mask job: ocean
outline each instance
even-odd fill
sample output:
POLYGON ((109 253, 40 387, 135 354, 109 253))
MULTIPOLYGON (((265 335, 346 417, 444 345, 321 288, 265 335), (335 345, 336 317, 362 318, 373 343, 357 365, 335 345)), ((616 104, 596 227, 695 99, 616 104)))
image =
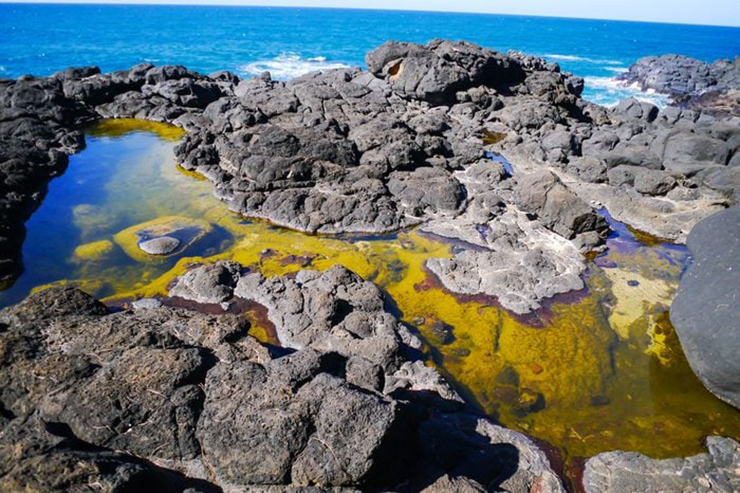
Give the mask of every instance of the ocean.
POLYGON ((363 66, 365 53, 388 39, 424 43, 436 37, 467 40, 501 51, 516 50, 543 57, 586 79, 585 99, 610 106, 625 97, 634 95, 661 105, 666 103, 664 97, 617 85, 613 78, 642 56, 677 53, 708 61, 740 55, 740 28, 498 15, 394 11, 256 7, 10 4, 0 4, 0 77, 16 77, 22 74, 47 75, 70 66, 97 65, 104 71, 123 69, 138 63, 179 64, 204 73, 227 69, 243 76, 252 76, 269 69, 274 78, 288 79, 310 71, 348 66, 363 66))

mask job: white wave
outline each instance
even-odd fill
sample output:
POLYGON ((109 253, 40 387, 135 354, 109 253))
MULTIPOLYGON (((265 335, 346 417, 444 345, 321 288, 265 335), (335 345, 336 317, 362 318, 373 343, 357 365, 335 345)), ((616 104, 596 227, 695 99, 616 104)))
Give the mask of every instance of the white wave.
POLYGON ((239 67, 240 72, 247 75, 259 75, 268 70, 274 79, 281 80, 288 80, 315 71, 323 71, 342 68, 348 68, 349 66, 345 64, 337 62, 329 62, 326 57, 321 56, 309 58, 304 58, 293 52, 285 52, 272 59, 253 62, 239 67))
POLYGON ((638 100, 651 103, 661 108, 666 107, 670 101, 669 97, 655 92, 654 90, 642 91, 639 86, 635 84, 629 85, 610 77, 585 77, 585 86, 584 97, 588 100, 594 103, 609 107, 615 106, 620 101, 632 97, 638 100))
POLYGON ((604 67, 604 70, 618 74, 626 73, 629 69, 625 67, 604 67))
POLYGON ((611 60, 595 59, 573 55, 551 54, 542 55, 544 58, 559 61, 577 61, 597 64, 616 65, 620 65, 624 63, 616 60, 611 60))

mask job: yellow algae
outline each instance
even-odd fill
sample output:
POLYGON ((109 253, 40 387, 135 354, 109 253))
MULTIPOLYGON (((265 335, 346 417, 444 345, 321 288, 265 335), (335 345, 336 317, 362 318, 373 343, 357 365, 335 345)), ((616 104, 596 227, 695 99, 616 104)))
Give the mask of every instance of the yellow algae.
POLYGON ((197 172, 192 170, 188 170, 184 168, 179 164, 176 164, 177 171, 183 175, 198 181, 204 181, 208 179, 201 174, 197 172))
POLYGON ((161 262, 164 258, 181 253, 212 231, 212 225, 206 221, 176 216, 166 216, 132 226, 114 235, 113 239, 130 257, 140 262, 161 262), (140 241, 151 238, 157 238, 165 236, 177 238, 181 243, 172 254, 164 255, 150 255, 139 248, 140 241))
POLYGON ((55 287, 73 287, 93 296, 98 296, 103 290, 105 286, 101 280, 97 279, 74 279, 72 280, 61 280, 51 283, 37 286, 31 289, 31 293, 35 293, 55 287))
POLYGON ((132 119, 108 119, 97 123, 90 127, 88 134, 93 136, 118 137, 124 136, 134 132, 152 132, 165 141, 176 142, 180 140, 184 135, 185 131, 178 127, 169 124, 151 121, 132 119))
POLYGON ((94 242, 83 244, 76 247, 74 251, 74 255, 76 259, 87 261, 99 261, 103 259, 113 251, 114 247, 113 243, 109 240, 100 240, 94 242))
MULTIPOLYGON (((308 235, 238 216, 212 195, 212 185, 179 170, 172 155, 173 141, 149 141, 135 151, 123 152, 103 188, 105 200, 81 204, 72 218, 82 244, 126 228, 131 229, 124 243, 138 250, 135 229, 176 217, 210 224, 213 238, 160 263, 141 263, 121 254, 112 256, 103 263, 76 263, 69 267, 68 279, 95 279, 106 287, 107 301, 167 295, 170 284, 193 265, 227 258, 268 276, 278 276, 306 268, 323 270, 340 263, 381 287, 389 296, 390 306, 425 339, 432 360, 469 400, 504 425, 525 432, 559 447, 566 457, 587 456, 612 449, 637 450, 657 458, 700 453, 702 437, 715 434, 740 438, 740 413, 713 397, 692 374, 666 314, 685 264, 685 251, 673 250, 658 241, 631 244, 627 249, 615 244, 591 263, 587 294, 569 303, 551 303, 536 327, 500 308, 487 299, 450 295, 423 267, 428 258, 451 257, 450 246, 412 231, 372 238, 308 235)), ((122 124, 105 123, 94 131, 98 138, 131 134, 127 139, 143 138, 137 130, 158 131, 129 121, 122 124)), ((277 344, 264 312, 249 308, 244 315, 253 323, 249 333, 266 343, 277 344)))
POLYGON ((500 142, 506 138, 506 134, 501 132, 497 132, 485 129, 483 131, 483 137, 482 142, 487 145, 492 145, 496 144, 500 142))
POLYGON ((609 317, 609 322, 614 330, 621 338, 625 339, 629 337, 631 328, 635 322, 640 320, 646 312, 656 305, 667 307, 670 303, 675 290, 667 281, 659 279, 650 279, 635 273, 618 269, 607 269, 606 274, 612 284, 611 289, 616 302, 609 317))

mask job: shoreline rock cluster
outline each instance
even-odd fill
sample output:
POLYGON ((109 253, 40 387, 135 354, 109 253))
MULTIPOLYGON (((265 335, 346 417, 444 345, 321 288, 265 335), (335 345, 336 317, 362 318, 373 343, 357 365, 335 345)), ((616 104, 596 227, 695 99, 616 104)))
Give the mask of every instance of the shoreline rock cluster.
MULTIPOLYGON (((113 311, 75 288, 50 288, 0 312, 0 404, 0 484, 11 489, 75 488, 97 483, 105 491, 141 487, 165 491, 324 490, 328 488, 369 491, 567 491, 553 456, 528 436, 500 427, 469 408, 439 373, 419 358, 422 341, 385 309, 386 300, 378 288, 339 265, 323 272, 305 270, 271 280, 224 261, 197 267, 178 279, 169 294, 206 302, 252 299, 266 304, 284 348, 264 346, 249 335, 249 321, 235 314, 209 315, 197 311, 164 307, 159 303, 141 303, 133 310, 113 311)), ((682 460, 654 461, 638 454, 606 453, 587 460, 580 488, 589 493, 645 484, 698 491, 736 487, 740 445, 731 439, 709 438, 709 453, 682 460)))
POLYGON ((2 429, 0 433, 0 483, 43 490, 61 484, 72 487, 98 482, 107 489, 128 488, 147 480, 173 489, 238 491, 252 487, 357 487, 368 490, 443 491, 452 483, 476 492, 493 489, 565 491, 544 452, 528 437, 500 427, 467 409, 459 396, 436 371, 414 356, 422 342, 384 309, 384 296, 375 286, 338 265, 325 272, 301 271, 297 275, 267 280, 254 273, 223 277, 235 266, 225 263, 196 268, 198 281, 183 277, 179 283, 190 283, 193 298, 232 300, 243 295, 266 301, 285 348, 271 350, 248 335, 250 323, 238 315, 208 315, 190 310, 156 307, 111 313, 104 305, 74 288, 49 288, 0 313, 2 429))
POLYGON ((712 64, 680 55, 661 55, 641 58, 626 71, 617 78, 629 84, 636 84, 644 91, 651 90, 670 96, 677 106, 708 111, 715 113, 740 115, 740 56, 733 60, 717 60, 712 64))
MULTIPOLYGON (((711 298, 716 270, 736 267, 735 249, 706 240, 719 228, 732 245, 738 245, 736 204, 740 198, 740 118, 727 112, 695 111, 694 106, 658 108, 632 99, 608 110, 582 100, 583 81, 538 58, 515 53, 503 54, 468 43, 436 40, 424 45, 389 41, 367 55, 368 70, 339 69, 279 83, 268 75, 244 81, 226 71, 205 76, 177 66, 142 65, 105 75, 93 67, 67 70, 46 78, 25 77, 0 81, 0 277, 7 284, 20 273, 23 224, 43 198, 48 180, 64 171, 68 155, 85 146, 80 126, 102 118, 136 118, 171 123, 187 131, 176 152, 181 165, 210 179, 216 195, 234 211, 302 231, 326 233, 385 232, 412 225, 456 245, 452 258, 428 260, 426 266, 450 292, 494 295, 504 307, 519 314, 538 309, 543 299, 582 288, 586 253, 601 246, 609 229, 599 210, 650 234, 688 244, 697 259, 678 298, 711 298), (511 167, 491 158, 489 152, 505 156, 511 167)), ((209 315, 137 301, 138 310, 114 312, 76 289, 52 288, 0 312, 0 458, 0 479, 11 487, 44 489, 98 483, 109 489, 159 484, 177 491, 279 486, 446 491, 514 490, 563 491, 565 487, 545 454, 529 437, 499 427, 468 409, 451 386, 418 356, 422 342, 388 310, 379 288, 341 267, 269 279, 222 261, 184 274, 169 294, 199 303, 226 303, 235 298, 264 304, 284 348, 268 348, 250 337, 243 317, 209 315)), ((636 455, 597 456, 586 463, 583 489, 601 491, 654 476, 672 478, 667 487, 698 491, 737 486, 738 443, 730 439, 710 438, 710 453, 682 461, 655 461, 636 455), (693 478, 676 474, 686 468, 698 468, 693 478)), ((737 381, 716 380, 716 359, 695 312, 683 313, 688 304, 671 312, 686 349, 692 367, 712 391, 736 404, 737 381)), ((717 326, 737 320, 738 303, 708 319, 717 326)), ((696 75, 689 75, 685 87, 702 91, 696 75)), ((737 344, 711 333, 726 351, 737 344)), ((144 241, 169 237, 150 230, 144 241)), ((732 287, 733 273, 721 279, 732 287)))
POLYGON ((468 43, 435 40, 426 45, 388 42, 367 55, 368 70, 340 69, 306 75, 286 83, 272 80, 268 74, 244 81, 226 71, 204 76, 180 67, 143 65, 105 75, 95 68, 70 69, 48 78, 22 77, 14 81, 2 81, 0 129, 4 145, 0 169, 6 185, 4 213, 14 219, 4 224, 0 246, 1 276, 8 281, 19 273, 24 220, 43 195, 44 181, 58 171, 47 163, 55 155, 63 169, 64 155, 80 147, 63 144, 80 124, 101 118, 138 118, 172 123, 187 130, 183 141, 175 150, 181 166, 206 176, 214 185, 214 193, 234 211, 302 231, 326 233, 385 232, 417 224, 440 238, 466 245, 452 260, 436 259, 427 265, 450 291, 497 296, 505 308, 522 314, 538 308, 543 299, 581 287, 586 263, 582 254, 600 245, 609 228, 596 209, 605 208, 616 219, 663 238, 682 241, 697 221, 738 201, 740 120, 669 107, 660 113, 656 107, 630 99, 609 110, 580 99, 584 81, 541 59, 512 52, 506 55, 468 43), (513 165, 511 172, 486 156, 491 151, 505 155, 513 165), (499 135, 498 142, 483 146, 485 135, 499 135))

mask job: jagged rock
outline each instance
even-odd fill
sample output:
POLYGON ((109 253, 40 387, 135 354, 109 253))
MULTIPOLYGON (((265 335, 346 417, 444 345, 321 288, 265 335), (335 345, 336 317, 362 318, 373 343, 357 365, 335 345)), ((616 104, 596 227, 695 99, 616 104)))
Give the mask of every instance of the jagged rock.
POLYGON ((0 488, 7 491, 31 491, 86 490, 93 488, 104 491, 151 489, 164 492, 179 492, 190 488, 200 491, 219 491, 216 487, 205 482, 184 477, 180 474, 160 468, 135 456, 107 449, 94 447, 73 437, 66 436, 61 429, 53 430, 53 426, 42 421, 37 417, 14 419, 0 431, 0 488))
POLYGON ((609 228, 604 219, 597 215, 595 211, 573 193, 552 173, 545 171, 523 175, 518 181, 515 200, 521 210, 536 215, 547 228, 570 240, 577 235, 589 231, 605 231, 609 228))
POLYGON ((638 453, 630 452, 611 452, 599 454, 586 462, 583 477, 583 489, 588 493, 615 491, 641 491, 650 492, 677 491, 707 492, 716 491, 736 491, 740 486, 738 471, 740 464, 740 444, 730 438, 710 437, 705 440, 709 452, 690 457, 660 460, 655 460, 638 453))
POLYGON ((389 442, 390 431, 397 418, 396 405, 374 395, 354 390, 341 380, 329 374, 331 359, 310 349, 306 349, 274 361, 265 367, 252 364, 217 365, 209 374, 206 383, 206 400, 199 430, 199 436, 210 467, 214 469, 221 484, 238 486, 250 484, 283 484, 289 480, 298 485, 359 485, 365 480, 372 466, 389 442))
MULTIPOLYGON (((298 294, 270 293, 287 299, 303 299, 311 314, 328 301, 335 337, 343 334, 335 329, 355 312, 395 323, 374 335, 353 324, 352 335, 367 344, 303 349, 278 357, 247 335, 249 325, 241 315, 208 315, 162 306, 112 313, 87 295, 73 289, 55 288, 40 292, 16 306, 0 311, 0 355, 2 362, 0 381, 0 457, 0 488, 49 487, 59 484, 119 488, 160 485, 162 489, 243 489, 351 487, 392 490, 402 483, 428 486, 447 474, 460 486, 533 485, 547 477, 538 464, 526 460, 519 469, 511 453, 538 456, 535 447, 517 434, 495 437, 481 427, 486 420, 464 412, 464 403, 434 368, 406 359, 409 347, 394 347, 390 355, 373 345, 394 330, 395 344, 418 342, 384 308, 379 290, 340 266, 323 273, 303 271, 293 277, 278 278, 279 285, 298 294), (439 427, 447 432, 441 439, 451 444, 456 433, 463 438, 461 461, 437 452, 429 453, 429 445, 440 439, 439 427)), ((278 312, 287 306, 274 304, 278 312)))
POLYGON ((510 211, 483 225, 474 222, 477 228, 465 223, 463 218, 452 221, 436 221, 424 226, 423 230, 441 237, 465 242, 470 247, 459 249, 452 258, 429 259, 424 265, 438 277, 445 287, 454 292, 468 294, 486 294, 495 297, 503 307, 516 313, 527 313, 540 307, 540 300, 559 294, 584 288, 581 276, 586 267, 581 254, 572 242, 546 229, 540 222, 528 219, 524 214, 510 211))
MULTIPOLYGON (((683 239, 683 231, 703 215, 701 211, 733 204, 739 196, 737 175, 714 168, 734 162, 740 141, 735 120, 671 108, 656 115, 655 107, 630 100, 609 111, 580 100, 583 81, 536 57, 511 52, 506 55, 465 42, 435 40, 425 45, 389 42, 368 54, 368 70, 342 69, 307 75, 286 83, 272 80, 268 74, 243 81, 227 73, 206 77, 178 66, 155 67, 143 65, 105 75, 95 68, 71 69, 52 77, 2 82, 0 137, 7 144, 0 155, 6 216, 0 224, 0 276, 7 280, 18 274, 23 222, 32 209, 46 180, 63 169, 67 155, 83 145, 77 124, 103 117, 142 118, 178 124, 188 131, 175 153, 184 168, 197 171, 215 184, 215 194, 235 211, 302 231, 327 233, 386 232, 439 218, 468 217, 456 227, 471 228, 466 237, 512 204, 530 212, 537 208, 528 195, 520 204, 492 183, 486 191, 483 178, 471 192, 468 171, 478 168, 485 153, 481 139, 489 128, 506 137, 492 144, 518 167, 524 184, 530 171, 568 172, 576 181, 562 180, 568 189, 589 204, 602 194, 612 215, 655 234, 683 239), (621 187, 594 187, 609 181, 605 169, 622 165, 668 170, 670 174, 640 173, 641 179, 621 181, 621 187), (690 193, 680 190, 669 197, 672 179, 697 189, 690 193), (656 195, 670 198, 665 202, 649 202, 656 195)), ((558 184, 541 212, 542 223, 575 242, 578 248, 592 247, 603 224, 558 184)), ((142 247, 169 242, 161 257, 178 254, 191 242, 165 233, 139 238, 142 247)), ((163 261, 136 248, 126 251, 143 262, 163 261)))
POLYGON ((195 268, 178 278, 177 283, 169 292, 170 297, 177 297, 202 303, 221 303, 231 298, 239 277, 241 266, 233 262, 225 261, 219 261, 212 264, 208 264, 195 268))
POLYGON ((289 276, 266 278, 259 273, 247 274, 240 279, 234 292, 235 296, 256 301, 268 308, 268 317, 275 325, 281 344, 286 347, 300 349, 308 347, 324 351, 334 351, 346 356, 362 356, 379 365, 387 372, 397 368, 401 360, 400 351, 404 343, 418 346, 418 341, 389 313, 385 311, 383 294, 376 287, 340 265, 336 265, 324 272, 302 270, 294 277, 289 276))
POLYGON ((709 390, 722 399, 736 407, 740 407, 740 362, 737 357, 740 347, 740 333, 736 330, 740 316, 737 287, 740 283, 740 207, 734 207, 713 215, 697 224, 689 235, 687 244, 695 260, 683 276, 670 311, 670 317, 692 370, 709 390))
POLYGON ((739 60, 717 60, 712 64, 680 55, 668 55, 644 57, 629 67, 628 71, 617 78, 630 84, 638 84, 642 90, 650 89, 670 96, 675 100, 687 106, 729 113, 736 112, 738 107, 736 98, 727 108, 716 102, 721 96, 735 92, 740 89, 739 60))

